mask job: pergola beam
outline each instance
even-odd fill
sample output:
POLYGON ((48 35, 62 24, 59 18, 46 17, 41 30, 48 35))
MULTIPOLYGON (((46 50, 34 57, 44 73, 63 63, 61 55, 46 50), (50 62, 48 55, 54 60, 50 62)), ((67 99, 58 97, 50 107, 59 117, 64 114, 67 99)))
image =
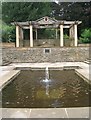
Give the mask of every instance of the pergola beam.
POLYGON ((70 28, 70 26, 63 26, 63 28, 70 28))
POLYGON ((71 25, 72 24, 76 24, 74 23, 81 24, 83 22, 81 21, 64 21, 65 26, 67 24, 71 25))

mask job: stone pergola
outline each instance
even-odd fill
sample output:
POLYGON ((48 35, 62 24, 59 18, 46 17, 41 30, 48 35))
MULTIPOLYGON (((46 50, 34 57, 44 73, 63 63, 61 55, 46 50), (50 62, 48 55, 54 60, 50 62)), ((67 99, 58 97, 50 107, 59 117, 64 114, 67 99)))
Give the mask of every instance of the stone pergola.
POLYGON ((35 29, 36 33, 36 40, 37 38, 37 29, 40 28, 40 29, 45 28, 55 28, 56 30, 56 40, 57 38, 57 30, 60 29, 60 47, 63 47, 64 45, 63 32, 64 28, 68 28, 69 30, 69 37, 73 39, 74 39, 74 46, 77 46, 78 44, 77 30, 77 26, 83 22, 81 21, 72 21, 60 20, 60 21, 53 18, 51 18, 47 16, 44 17, 39 19, 35 21, 19 22, 14 22, 11 24, 16 26, 16 47, 20 47, 20 40, 23 40, 24 38, 23 33, 24 35, 23 30, 24 29, 29 29, 30 31, 30 45, 28 46, 33 47, 33 29, 35 29))

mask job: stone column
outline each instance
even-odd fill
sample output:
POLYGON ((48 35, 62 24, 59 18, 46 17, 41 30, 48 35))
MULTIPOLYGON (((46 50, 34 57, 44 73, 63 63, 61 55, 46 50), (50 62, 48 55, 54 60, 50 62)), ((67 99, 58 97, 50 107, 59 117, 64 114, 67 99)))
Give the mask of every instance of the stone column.
POLYGON ((22 41, 24 37, 23 33, 23 29, 21 27, 21 37, 22 41))
POLYGON ((56 40, 57 38, 57 27, 56 29, 56 40))
POLYGON ((37 39, 37 28, 36 30, 36 41, 37 39))
POLYGON ((31 24, 30 27, 30 47, 33 47, 33 28, 31 24))
POLYGON ((19 27, 20 26, 16 25, 16 47, 19 47, 19 27))
POLYGON ((75 42, 74 40, 74 44, 76 47, 78 43, 77 32, 77 24, 75 24, 74 27, 74 38, 75 42))
POLYGON ((72 38, 72 26, 69 30, 69 37, 72 38))
POLYGON ((63 47, 63 24, 61 24, 60 27, 60 46, 63 47))
POLYGON ((70 46, 74 46, 74 25, 72 25, 69 30, 70 43, 70 46))
POLYGON ((24 29, 20 28, 20 47, 24 46, 23 43, 23 30, 24 29))

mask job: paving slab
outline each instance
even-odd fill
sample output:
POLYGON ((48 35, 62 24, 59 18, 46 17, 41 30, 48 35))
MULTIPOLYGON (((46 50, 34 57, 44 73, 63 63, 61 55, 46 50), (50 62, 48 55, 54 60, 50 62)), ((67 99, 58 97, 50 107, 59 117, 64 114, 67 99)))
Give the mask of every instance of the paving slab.
POLYGON ((77 108, 66 108, 67 112, 69 118, 89 118, 89 110, 91 110, 87 107, 88 108, 85 107, 81 108, 83 107, 79 108, 81 107, 77 108))
POLYGON ((89 69, 75 69, 76 73, 86 81, 91 84, 91 76, 90 78, 91 74, 91 72, 90 74, 89 69))
POLYGON ((90 112, 90 108, 88 107, 79 107, 75 108, 38 108, 34 109, 24 108, 2 108, 2 118, 88 118, 90 117, 89 110, 90 112))
POLYGON ((2 118, 29 118, 30 113, 30 109, 24 108, 23 109, 19 108, 3 108, 2 111, 2 118))
POLYGON ((0 69, 3 71, 11 71, 16 67, 12 66, 1 66, 0 69))
POLYGON ((66 113, 64 108, 47 108, 43 109, 32 109, 30 114, 30 118, 67 118, 68 117, 66 113))

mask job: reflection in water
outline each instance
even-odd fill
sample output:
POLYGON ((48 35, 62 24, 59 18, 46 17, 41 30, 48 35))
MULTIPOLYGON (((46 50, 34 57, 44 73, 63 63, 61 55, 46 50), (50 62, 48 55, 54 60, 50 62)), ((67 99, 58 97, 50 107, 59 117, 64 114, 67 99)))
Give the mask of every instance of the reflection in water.
POLYGON ((49 80, 49 74, 48 67, 46 67, 45 74, 45 80, 42 81, 45 82, 46 82, 46 95, 49 95, 49 82, 48 84, 49 80))
POLYGON ((46 95, 49 95, 49 82, 51 82, 50 78, 49 77, 49 71, 47 66, 45 69, 45 80, 44 78, 41 82, 47 83, 44 85, 46 85, 45 89, 46 87, 46 95))
POLYGON ((46 83, 46 95, 49 95, 49 83, 46 83))

